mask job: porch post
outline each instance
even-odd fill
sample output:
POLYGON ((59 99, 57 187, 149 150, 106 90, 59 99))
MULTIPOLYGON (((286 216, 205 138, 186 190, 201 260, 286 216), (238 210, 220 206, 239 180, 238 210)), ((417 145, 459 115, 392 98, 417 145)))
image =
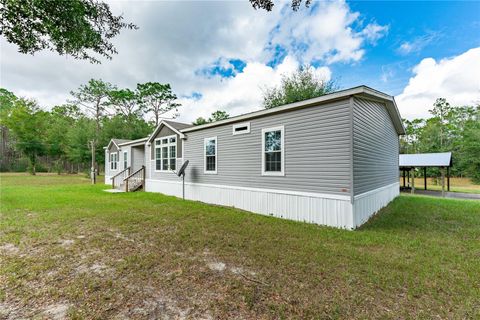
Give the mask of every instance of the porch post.
POLYGON ((412 170, 412 184, 411 193, 414 194, 415 190, 415 172, 413 167, 412 170))
POLYGON ((442 167, 441 170, 442 187, 442 197, 445 197, 445 167, 442 167))
POLYGON ((450 170, 449 168, 451 167, 447 167, 447 191, 450 191, 450 170))
POLYGON ((426 171, 426 167, 424 167, 424 190, 427 190, 427 178, 426 171))

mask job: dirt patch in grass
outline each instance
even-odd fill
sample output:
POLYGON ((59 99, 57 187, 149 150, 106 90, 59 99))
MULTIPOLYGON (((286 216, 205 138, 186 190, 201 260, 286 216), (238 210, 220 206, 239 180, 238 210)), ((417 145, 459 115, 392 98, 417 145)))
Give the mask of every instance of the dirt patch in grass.
POLYGON ((70 306, 69 304, 63 303, 60 303, 56 304, 50 305, 45 308, 43 314, 54 320, 62 320, 67 318, 67 312, 70 306))
POLYGON ((8 255, 17 255, 19 252, 19 248, 13 244, 9 243, 7 243, 5 244, 0 246, 0 253, 2 253, 8 255))

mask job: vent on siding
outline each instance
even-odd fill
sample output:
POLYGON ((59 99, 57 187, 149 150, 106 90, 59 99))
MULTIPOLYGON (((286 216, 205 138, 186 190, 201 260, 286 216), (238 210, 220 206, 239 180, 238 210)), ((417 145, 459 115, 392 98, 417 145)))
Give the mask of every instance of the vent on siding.
POLYGON ((232 127, 232 134, 235 135, 245 134, 250 133, 250 122, 248 122, 244 123, 234 124, 232 127))

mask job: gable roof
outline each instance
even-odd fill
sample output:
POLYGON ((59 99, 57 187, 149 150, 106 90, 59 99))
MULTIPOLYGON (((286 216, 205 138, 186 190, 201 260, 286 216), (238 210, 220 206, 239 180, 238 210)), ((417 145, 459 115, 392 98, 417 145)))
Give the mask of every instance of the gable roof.
POLYGON ((140 145, 144 144, 148 137, 143 137, 145 138, 142 138, 134 140, 125 140, 126 142, 119 143, 118 146, 125 146, 129 145, 133 146, 140 145))
POLYGON ((222 120, 197 126, 192 126, 185 129, 181 129, 181 132, 187 133, 188 132, 200 130, 225 124, 238 122, 269 115, 317 105, 354 96, 378 100, 382 101, 386 104, 386 108, 397 132, 400 136, 406 133, 396 104, 393 96, 391 96, 366 86, 359 86, 352 88, 338 91, 323 96, 289 104, 274 108, 252 112, 222 120))
POLYGON ((133 140, 121 139, 112 139, 117 146, 124 143, 132 141, 133 140))
POLYGON ((151 135, 148 137, 147 142, 151 142, 153 138, 154 137, 155 137, 163 126, 165 126, 169 128, 177 134, 183 139, 185 136, 181 131, 181 130, 186 129, 192 126, 192 125, 184 123, 177 122, 166 120, 162 120, 151 135))
POLYGON ((452 152, 445 152, 443 153, 432 153, 410 154, 399 154, 399 166, 402 167, 448 167, 452 165, 452 152))
POLYGON ((107 149, 109 149, 112 143, 118 148, 120 148, 120 144, 128 142, 132 141, 131 140, 121 139, 111 139, 109 143, 106 148, 107 149))

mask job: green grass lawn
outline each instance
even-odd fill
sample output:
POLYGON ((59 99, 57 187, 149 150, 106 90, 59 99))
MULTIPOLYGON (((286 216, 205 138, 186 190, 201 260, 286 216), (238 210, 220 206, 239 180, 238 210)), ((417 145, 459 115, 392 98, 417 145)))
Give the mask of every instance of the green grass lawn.
POLYGON ((0 319, 58 317, 97 319, 124 318, 145 319, 166 318, 260 319, 413 318, 480 318, 480 202, 402 195, 358 231, 347 231, 267 217, 229 208, 209 205, 151 193, 111 194, 101 191, 109 186, 101 185, 91 186, 85 178, 74 176, 30 176, 3 174, 1 178, 0 241, 0 319))

